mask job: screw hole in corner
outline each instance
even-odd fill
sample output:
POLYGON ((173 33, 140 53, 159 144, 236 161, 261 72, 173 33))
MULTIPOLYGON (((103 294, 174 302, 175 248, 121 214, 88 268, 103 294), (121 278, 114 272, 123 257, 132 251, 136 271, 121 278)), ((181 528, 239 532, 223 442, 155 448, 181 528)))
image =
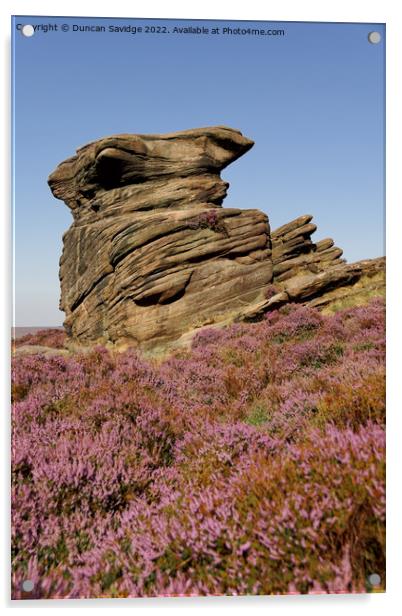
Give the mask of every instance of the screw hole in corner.
POLYGON ((27 592, 31 592, 32 591, 34 587, 34 583, 33 581, 28 579, 23 581, 22 586, 23 591, 27 592))
POLYGON ((379 574, 375 573, 368 575, 368 581, 371 586, 378 586, 381 582, 381 577, 379 574))
POLYGON ((33 26, 29 24, 25 24, 21 29, 21 32, 24 37, 31 37, 34 35, 35 31, 33 26))
POLYGON ((379 32, 375 31, 368 33, 368 39, 371 44, 376 44, 380 43, 381 39, 381 35, 379 32))

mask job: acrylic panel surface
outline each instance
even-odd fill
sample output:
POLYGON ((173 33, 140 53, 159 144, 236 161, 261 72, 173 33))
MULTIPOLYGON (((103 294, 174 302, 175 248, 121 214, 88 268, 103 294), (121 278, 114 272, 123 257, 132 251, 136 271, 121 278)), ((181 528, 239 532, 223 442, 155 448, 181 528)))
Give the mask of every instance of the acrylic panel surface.
POLYGON ((385 409, 384 86, 385 28, 383 24, 19 17, 12 18, 13 131, 14 318, 12 372, 12 595, 14 599, 381 592, 385 590, 385 409))

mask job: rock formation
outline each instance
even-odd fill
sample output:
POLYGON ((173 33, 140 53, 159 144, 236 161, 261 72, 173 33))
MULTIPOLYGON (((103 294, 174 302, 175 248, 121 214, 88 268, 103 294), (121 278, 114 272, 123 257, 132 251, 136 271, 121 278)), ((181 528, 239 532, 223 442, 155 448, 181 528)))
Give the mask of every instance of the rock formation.
POLYGON ((306 301, 332 288, 355 283, 362 275, 362 267, 349 266, 340 258, 342 253, 329 239, 314 244, 309 238, 316 228, 309 216, 303 216, 271 233, 267 216, 258 210, 245 210, 221 207, 229 185, 220 178, 220 171, 249 150, 254 144, 237 130, 222 126, 216 126, 160 135, 118 135, 101 139, 79 149, 76 154, 59 165, 49 178, 49 184, 54 196, 65 201, 75 220, 63 237, 64 248, 60 263, 61 298, 60 305, 66 316, 64 325, 74 344, 87 345, 98 343, 115 345, 120 348, 135 346, 147 351, 163 350, 186 341, 196 329, 205 325, 228 323, 236 319, 252 318, 284 301, 306 301), (269 297, 273 283, 278 288, 273 297, 269 297))
POLYGON ((313 217, 309 215, 304 215, 282 226, 271 233, 273 270, 274 280, 279 282, 290 278, 301 272, 307 272, 317 273, 333 265, 337 265, 346 261, 340 258, 343 252, 340 248, 334 247, 334 241, 330 238, 322 240, 315 245, 311 240, 311 235, 318 229, 311 221, 313 217))
POLYGON ((220 178, 220 171, 252 147, 253 143, 238 131, 223 126, 159 135, 120 135, 93 142, 78 150, 76 155, 62 163, 48 179, 54 196, 64 200, 73 214, 74 222, 63 238, 64 248, 60 263, 61 297, 60 307, 66 314, 65 327, 75 340, 84 344, 96 342, 135 345, 147 349, 163 345, 204 324, 229 319, 250 304, 263 298, 265 289, 272 279, 272 270, 268 218, 261 211, 220 207, 229 185, 220 178))

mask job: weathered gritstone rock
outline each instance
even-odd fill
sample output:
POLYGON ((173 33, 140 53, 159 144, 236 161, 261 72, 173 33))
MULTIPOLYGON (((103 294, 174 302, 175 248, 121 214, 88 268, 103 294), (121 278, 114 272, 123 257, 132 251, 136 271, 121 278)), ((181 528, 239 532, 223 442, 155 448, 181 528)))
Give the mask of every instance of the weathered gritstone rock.
POLYGON ((364 260, 351 264, 345 264, 343 267, 354 271, 353 279, 349 285, 335 285, 330 289, 323 293, 309 299, 307 303, 311 306, 316 307, 326 312, 332 312, 342 308, 365 304, 372 297, 385 297, 385 279, 386 261, 384 256, 379 258, 364 260))
POLYGON ((75 342, 83 344, 112 343, 118 346, 137 346, 145 350, 172 343, 188 332, 207 323, 226 321, 254 302, 262 300, 268 284, 272 281, 270 231, 267 216, 258 210, 223 209, 221 205, 229 185, 220 178, 220 171, 250 149, 254 143, 236 130, 218 126, 161 135, 119 135, 99 140, 80 148, 75 156, 62 163, 48 179, 53 195, 63 200, 71 210, 75 221, 63 237, 64 247, 60 263, 61 297, 60 307, 66 314, 65 327, 75 342))
POLYGON ((229 185, 220 178, 221 170, 248 151, 254 144, 238 131, 221 125, 161 135, 118 135, 101 139, 79 149, 76 155, 60 164, 48 179, 53 195, 66 202, 75 220, 63 237, 64 246, 60 264, 61 297, 60 306, 66 316, 64 326, 70 337, 70 347, 78 349, 98 343, 121 349, 132 347, 158 354, 190 342, 194 333, 204 326, 221 326, 237 320, 252 320, 288 302, 303 302, 325 309, 352 297, 362 301, 370 294, 383 294, 385 261, 381 258, 348 265, 330 237, 313 244, 310 236, 317 230, 311 215, 303 215, 271 232, 267 217, 262 211, 221 208, 229 185))
POLYGON ((365 260, 350 264, 346 263, 328 266, 325 270, 315 273, 296 275, 277 286, 277 292, 270 297, 249 307, 238 320, 252 321, 258 319, 266 312, 291 302, 303 303, 318 308, 326 308, 340 303, 342 307, 349 305, 362 305, 369 299, 376 296, 381 297, 385 295, 385 256, 375 259, 365 260))
POLYGON ((304 215, 282 226, 271 233, 272 247, 273 275, 276 282, 285 281, 299 274, 318 273, 331 267, 346 262, 341 258, 343 251, 339 248, 334 246, 334 241, 328 237, 314 244, 311 239, 311 235, 316 231, 317 227, 311 221, 313 217, 309 215, 304 215))

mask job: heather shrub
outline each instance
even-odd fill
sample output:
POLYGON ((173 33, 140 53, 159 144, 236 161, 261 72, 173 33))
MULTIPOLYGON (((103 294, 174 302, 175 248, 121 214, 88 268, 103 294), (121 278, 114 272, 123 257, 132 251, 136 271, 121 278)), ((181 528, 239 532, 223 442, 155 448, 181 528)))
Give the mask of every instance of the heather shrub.
POLYGON ((17 347, 25 345, 37 345, 50 347, 60 349, 64 348, 67 336, 64 330, 58 329, 44 329, 31 334, 28 334, 19 338, 13 339, 13 345, 17 347))
POLYGON ((270 299, 280 292, 280 291, 279 287, 278 287, 273 284, 268 284, 264 294, 266 299, 270 299))
POLYGON ((266 322, 269 327, 267 332, 271 340, 276 343, 282 343, 290 339, 297 339, 302 340, 310 337, 323 324, 323 318, 319 311, 303 306, 294 305, 290 304, 266 315, 266 322))
POLYGON ((97 346, 90 353, 59 357, 14 356, 12 370, 12 514, 13 598, 111 597, 173 595, 304 593, 311 592, 358 592, 370 589, 366 578, 375 571, 385 580, 385 503, 384 480, 385 437, 384 304, 377 300, 368 305, 327 316, 305 306, 287 306, 268 314, 261 322, 201 330, 191 348, 158 364, 131 351, 118 354, 97 346), (33 593, 24 593, 21 583, 27 578, 35 582, 33 593))
POLYGON ((323 426, 328 423, 341 427, 349 427, 356 429, 370 421, 377 423, 381 425, 385 424, 385 374, 382 370, 367 375, 363 375, 361 380, 356 384, 341 382, 334 384, 333 388, 325 393, 317 405, 317 415, 315 419, 315 424, 323 426))

